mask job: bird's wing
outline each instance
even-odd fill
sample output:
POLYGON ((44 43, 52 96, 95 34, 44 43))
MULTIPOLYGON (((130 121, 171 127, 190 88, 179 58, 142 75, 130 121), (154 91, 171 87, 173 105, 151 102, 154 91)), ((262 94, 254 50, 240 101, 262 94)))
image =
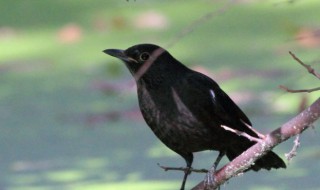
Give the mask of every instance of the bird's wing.
MULTIPOLYGON (((214 120, 218 120, 218 124, 224 125, 232 129, 244 132, 254 137, 258 137, 258 134, 249 127, 247 127, 252 125, 249 119, 243 112, 232 100, 219 86, 215 81, 208 77, 200 73, 195 72, 187 75, 186 80, 188 84, 181 87, 183 91, 187 92, 183 100, 186 101, 186 105, 191 105, 190 110, 194 110, 195 112, 199 112, 207 115, 206 111, 211 112, 209 116, 211 118, 214 120), (198 107, 204 108, 202 109, 198 107)), ((193 114, 197 115, 200 113, 195 113, 193 114)))
POLYGON ((224 109, 227 114, 233 116, 234 119, 239 120, 251 126, 252 124, 250 120, 248 118, 243 112, 233 101, 223 90, 219 88, 220 89, 216 90, 216 98, 219 105, 220 106, 224 109))

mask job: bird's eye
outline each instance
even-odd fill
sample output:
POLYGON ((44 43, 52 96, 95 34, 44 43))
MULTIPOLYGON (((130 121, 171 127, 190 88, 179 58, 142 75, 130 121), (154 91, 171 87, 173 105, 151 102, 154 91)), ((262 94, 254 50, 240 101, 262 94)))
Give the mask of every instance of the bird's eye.
POLYGON ((150 57, 149 53, 145 52, 141 54, 140 55, 140 59, 141 61, 145 61, 150 57))

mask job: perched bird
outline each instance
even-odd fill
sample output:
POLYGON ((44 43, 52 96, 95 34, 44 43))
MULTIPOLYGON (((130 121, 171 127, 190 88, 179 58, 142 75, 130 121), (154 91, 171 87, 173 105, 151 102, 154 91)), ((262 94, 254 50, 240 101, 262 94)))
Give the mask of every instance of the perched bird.
MULTIPOLYGON (((256 138, 261 138, 257 132, 250 127, 252 125, 249 119, 231 99, 219 86, 215 81, 205 75, 190 69, 178 61, 168 52, 164 49, 156 45, 150 44, 140 44, 131 47, 125 50, 113 49, 107 49, 103 52, 123 61, 135 79, 137 86, 138 99, 141 112, 147 124, 158 138, 169 148, 180 155, 185 159, 187 167, 190 170, 193 160, 193 153, 198 151, 211 150, 219 151, 219 155, 215 163, 215 167, 225 154, 229 160, 232 160, 250 147, 256 143, 243 136, 239 136, 234 132, 227 130, 221 126, 226 126, 231 129, 242 132, 256 138)), ((285 163, 275 153, 271 151, 255 162, 248 170, 252 170, 257 171, 261 169, 282 168, 286 167, 285 163)), ((190 172, 186 171, 184 175, 181 190, 184 188, 187 177, 190 172)))

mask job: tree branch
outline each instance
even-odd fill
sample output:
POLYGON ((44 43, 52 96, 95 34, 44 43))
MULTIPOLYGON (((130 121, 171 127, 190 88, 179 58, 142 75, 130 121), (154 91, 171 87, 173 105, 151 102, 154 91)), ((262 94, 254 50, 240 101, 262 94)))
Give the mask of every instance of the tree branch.
MULTIPOLYGON (((300 64, 307 69, 309 73, 315 76, 319 79, 320 79, 320 74, 315 71, 311 66, 306 64, 298 58, 295 54, 290 51, 289 52, 289 53, 293 58, 295 60, 300 64)), ((279 89, 280 88, 286 91, 287 92, 294 93, 298 93, 305 92, 309 93, 320 90, 320 87, 309 89, 304 89, 296 90, 290 89, 285 86, 281 85, 279 85, 279 89)))
MULTIPOLYGON (((251 147, 229 163, 224 166, 214 174, 215 183, 207 190, 212 190, 217 189, 220 185, 224 183, 231 178, 242 172, 254 164, 255 161, 260 158, 277 145, 291 137, 301 133, 306 129, 320 117, 320 98, 318 98, 311 106, 307 108, 295 117, 283 125, 279 128, 266 135, 265 139, 251 147)), ((198 184, 191 190, 202 190, 206 188, 203 181, 198 184)))
POLYGON ((257 142, 261 142, 262 140, 258 138, 252 136, 244 132, 234 129, 231 128, 224 125, 221 125, 221 127, 228 131, 232 132, 238 135, 238 136, 242 136, 246 138, 251 141, 257 142))
POLYGON ((280 88, 286 91, 287 92, 294 93, 298 93, 305 92, 309 93, 320 90, 320 87, 309 89, 304 89, 296 90, 290 89, 282 85, 279 85, 279 89, 280 88))
MULTIPOLYGON (((213 10, 205 14, 201 17, 195 20, 190 24, 181 30, 171 41, 166 47, 166 49, 173 46, 174 45, 180 40, 184 37, 192 32, 196 28, 203 24, 207 21, 226 12, 234 3, 234 0, 229 0, 231 1, 227 3, 222 7, 216 10, 213 10)), ((159 48, 152 53, 150 57, 138 71, 134 76, 135 80, 137 80, 146 72, 156 59, 158 57, 166 50, 159 48)))
POLYGON ((297 154, 297 150, 300 146, 300 134, 298 134, 295 139, 294 141, 294 145, 291 151, 290 152, 285 154, 285 156, 289 162, 293 157, 295 157, 297 154))
POLYGON ((165 171, 182 171, 187 172, 187 171, 191 172, 200 173, 206 173, 209 171, 206 169, 197 169, 182 167, 169 167, 163 166, 158 163, 158 166, 164 170, 165 171))
POLYGON ((299 58, 295 56, 295 54, 290 51, 289 52, 289 53, 293 58, 295 60, 308 70, 308 72, 312 74, 318 78, 319 80, 320 78, 320 74, 315 71, 311 66, 304 63, 299 58))

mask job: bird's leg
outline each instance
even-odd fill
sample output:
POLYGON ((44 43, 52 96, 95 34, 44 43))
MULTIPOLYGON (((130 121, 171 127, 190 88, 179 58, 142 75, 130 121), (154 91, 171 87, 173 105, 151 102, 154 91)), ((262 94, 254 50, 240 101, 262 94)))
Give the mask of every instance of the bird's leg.
POLYGON ((191 168, 193 160, 193 155, 191 152, 190 154, 184 155, 183 156, 186 161, 187 167, 186 165, 187 170, 186 168, 182 183, 180 190, 184 190, 188 175, 191 173, 191 168))
POLYGON ((211 186, 214 182, 215 181, 214 176, 215 173, 218 165, 221 160, 225 154, 225 151, 220 151, 218 156, 215 161, 213 165, 206 175, 205 179, 204 180, 205 186, 211 186))
POLYGON ((191 163, 188 167, 188 163, 184 174, 184 175, 182 183, 180 190, 184 190, 185 184, 187 180, 188 175, 191 173, 191 163))

